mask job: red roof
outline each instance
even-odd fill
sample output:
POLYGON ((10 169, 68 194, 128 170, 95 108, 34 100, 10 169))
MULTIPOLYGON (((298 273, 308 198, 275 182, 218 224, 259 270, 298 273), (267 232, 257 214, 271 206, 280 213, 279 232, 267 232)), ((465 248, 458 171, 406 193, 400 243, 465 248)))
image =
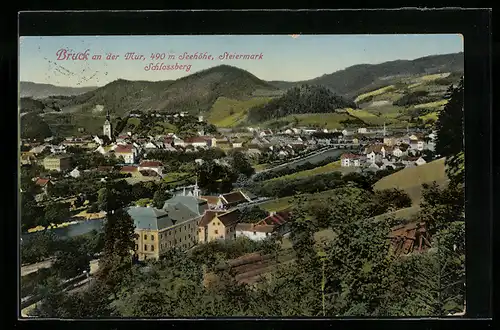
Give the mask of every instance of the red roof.
POLYGON ((41 186, 45 186, 50 180, 51 179, 38 178, 36 182, 34 183, 37 185, 41 186))
POLYGON ((164 165, 161 162, 157 161, 142 161, 139 166, 142 167, 160 167, 164 165))
POLYGON ((356 159, 360 158, 360 155, 358 155, 350 153, 345 153, 347 154, 342 154, 341 159, 356 159))
POLYGON ((116 149, 114 150, 116 154, 117 153, 132 153, 133 145, 129 144, 130 145, 118 145, 116 149))
POLYGON ((281 211, 279 212, 278 212, 273 215, 271 215, 264 219, 258 222, 257 225, 274 225, 278 226, 283 224, 287 222, 290 218, 291 214, 291 212, 287 211, 281 211))
POLYGON ((184 140, 187 143, 206 143, 208 142, 206 137, 192 137, 184 140))
POLYGON ((135 166, 124 166, 119 170, 122 172, 135 172, 139 169, 135 166))

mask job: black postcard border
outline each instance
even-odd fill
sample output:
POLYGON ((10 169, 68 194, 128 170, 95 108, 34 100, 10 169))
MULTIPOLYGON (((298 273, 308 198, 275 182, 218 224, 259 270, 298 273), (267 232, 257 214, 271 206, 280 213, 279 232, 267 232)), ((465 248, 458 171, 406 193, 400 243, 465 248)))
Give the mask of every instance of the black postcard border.
MULTIPOLYGON (((171 11, 99 12, 95 11, 79 12, 19 12, 19 36, 81 35, 223 34, 385 34, 460 33, 464 36, 465 82, 466 179, 467 183, 466 195, 467 283, 467 318, 478 318, 474 320, 405 319, 351 320, 344 319, 316 320, 281 319, 253 321, 222 319, 209 321, 211 326, 224 327, 245 326, 263 326, 267 328, 296 327, 301 328, 310 325, 301 322, 312 322, 311 326, 329 327, 359 325, 363 326, 404 327, 416 328, 425 327, 455 328, 460 325, 474 328, 491 326, 492 300, 492 246, 493 190, 491 86, 491 11, 450 9, 428 10, 411 9, 407 10, 345 10, 339 11, 321 10, 279 11, 275 10, 243 11, 171 11)), ((17 209, 18 179, 18 127, 8 123, 7 128, 12 128, 7 137, 13 163, 9 163, 8 176, 13 192, 7 204, 4 226, 4 250, 8 254, 4 264, 13 269, 18 263, 18 242, 17 209)), ((18 272, 8 272, 12 299, 8 306, 9 320, 14 319, 15 326, 39 328, 43 326, 117 328, 136 326, 135 320, 82 320, 66 321, 18 320, 18 301, 17 292, 18 272)), ((17 114, 13 109, 17 108, 18 92, 17 62, 18 38, 11 34, 8 44, 4 44, 9 53, 6 65, 8 94, 7 116, 13 116, 9 122, 18 122, 17 114)), ((196 322, 189 320, 150 320, 147 326, 196 326, 196 322)))

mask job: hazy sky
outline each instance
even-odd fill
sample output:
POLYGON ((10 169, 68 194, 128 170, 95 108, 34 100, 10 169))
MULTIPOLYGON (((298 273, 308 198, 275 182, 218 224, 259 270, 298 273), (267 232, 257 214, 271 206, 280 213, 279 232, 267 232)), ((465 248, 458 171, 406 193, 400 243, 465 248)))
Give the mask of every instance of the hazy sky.
POLYGON ((83 36, 20 37, 20 80, 64 86, 102 86, 117 79, 158 81, 176 79, 216 65, 227 64, 244 69, 264 80, 275 80, 296 81, 310 79, 358 64, 375 64, 398 59, 413 59, 430 55, 451 53, 463 51, 463 40, 461 35, 302 35, 295 37, 285 35, 221 36, 83 36), (63 49, 77 53, 89 49, 89 60, 58 60, 57 51, 63 49), (188 73, 185 69, 170 70, 146 71, 144 67, 149 67, 151 63, 169 65, 192 65, 188 73), (219 56, 225 52, 240 54, 262 54, 262 60, 241 59, 232 59, 220 60, 219 56), (185 52, 192 54, 196 52, 212 54, 213 60, 181 60, 177 57, 185 52), (128 52, 144 55, 144 60, 125 60, 124 56, 128 52), (165 53, 165 59, 151 59, 151 54, 165 53), (120 56, 115 60, 104 59, 109 52, 120 56), (92 55, 103 55, 101 60, 92 60, 92 55), (168 54, 175 55, 175 59, 168 59, 168 54))

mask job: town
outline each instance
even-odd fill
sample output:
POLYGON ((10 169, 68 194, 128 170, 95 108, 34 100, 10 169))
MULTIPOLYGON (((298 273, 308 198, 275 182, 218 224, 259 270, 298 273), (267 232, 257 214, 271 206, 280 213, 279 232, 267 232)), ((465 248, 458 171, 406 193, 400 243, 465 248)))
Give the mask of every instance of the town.
MULTIPOLYGON (((290 57, 307 35, 294 38, 267 35, 285 48, 273 51, 245 48, 244 38, 203 36, 203 42, 192 35, 178 54, 204 51, 200 44, 232 39, 235 48, 220 45, 212 49, 232 49, 231 54, 260 54, 259 69, 247 70, 252 62, 240 55, 238 67, 200 59, 191 64, 195 72, 155 72, 159 80, 151 80, 148 72, 119 56, 106 78, 94 79, 82 87, 69 76, 59 85, 43 84, 28 68, 21 83, 19 160, 20 266, 20 311, 23 318, 122 318, 259 317, 400 317, 461 315, 465 312, 465 234, 463 106, 463 53, 441 54, 442 50, 429 50, 426 57, 373 64, 343 66, 332 59, 332 73, 314 72, 307 79, 297 70, 273 71, 287 46, 290 57)), ((121 38, 105 37, 92 40, 110 52, 121 38)), ((44 40, 27 38, 21 47, 29 51, 44 40)), ((133 56, 166 51, 144 46, 133 56)), ((342 55, 368 54, 363 45, 342 55)), ((313 63, 299 58, 288 67, 313 63)), ((318 63, 327 59, 310 54, 318 63)), ((169 38, 157 36, 167 44, 173 44, 169 38)))

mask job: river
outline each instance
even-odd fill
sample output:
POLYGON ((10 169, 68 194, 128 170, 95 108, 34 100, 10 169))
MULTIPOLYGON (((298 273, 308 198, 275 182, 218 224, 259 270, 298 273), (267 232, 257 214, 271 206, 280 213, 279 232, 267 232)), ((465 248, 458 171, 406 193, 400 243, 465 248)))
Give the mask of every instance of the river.
MULTIPOLYGON (((70 225, 66 227, 50 229, 49 230, 58 236, 62 238, 74 237, 80 235, 85 234, 93 230, 101 231, 103 228, 103 219, 93 219, 95 220, 83 221, 79 222, 76 224, 70 225)), ((25 233, 21 235, 23 241, 28 240, 33 233, 25 233)))

